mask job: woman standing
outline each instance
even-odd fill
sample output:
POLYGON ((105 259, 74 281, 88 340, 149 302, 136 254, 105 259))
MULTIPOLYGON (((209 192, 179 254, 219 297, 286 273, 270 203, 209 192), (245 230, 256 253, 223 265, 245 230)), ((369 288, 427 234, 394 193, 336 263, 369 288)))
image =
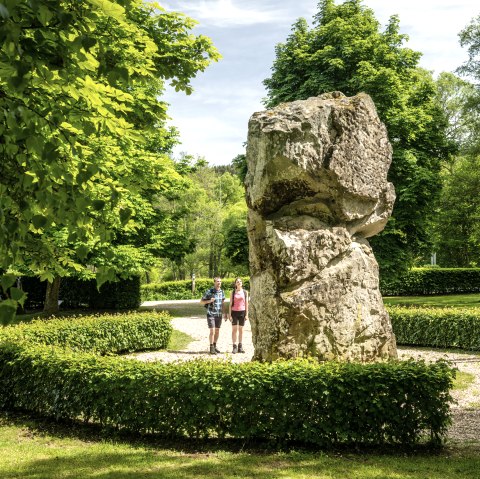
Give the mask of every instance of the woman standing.
POLYGON ((243 328, 246 320, 248 320, 248 292, 242 288, 242 281, 240 278, 236 278, 235 283, 235 288, 230 297, 229 310, 229 317, 232 322, 232 336, 233 348, 232 353, 245 353, 242 346, 243 328), (237 345, 237 335, 238 337, 238 348, 237 345))

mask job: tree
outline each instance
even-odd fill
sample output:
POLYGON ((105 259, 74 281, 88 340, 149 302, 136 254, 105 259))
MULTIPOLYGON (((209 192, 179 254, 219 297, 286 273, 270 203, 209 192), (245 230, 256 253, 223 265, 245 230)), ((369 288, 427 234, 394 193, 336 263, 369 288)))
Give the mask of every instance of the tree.
POLYGON ((442 72, 437 79, 437 100, 445 115, 447 122, 446 134, 447 138, 455 147, 457 151, 463 154, 467 153, 473 150, 473 146, 478 135, 476 131, 480 124, 480 118, 476 109, 472 108, 473 99, 477 94, 475 86, 471 83, 462 79, 451 73, 442 72))
MULTIPOLYGON (((456 147, 459 153, 442 169, 441 176, 443 187, 439 198, 435 206, 435 214, 430 227, 438 262, 441 266, 460 267, 480 266, 480 230, 479 226, 480 212, 480 202, 477 195, 480 190, 479 159, 480 150, 479 146, 480 120, 478 107, 480 103, 478 90, 475 85, 450 73, 442 73, 437 80, 438 88, 438 101, 444 111, 448 121, 447 137, 456 147)), ((461 41, 464 46, 470 43, 469 60, 458 70, 475 78, 480 78, 477 57, 480 51, 475 42, 475 38, 480 39, 479 20, 477 19, 468 26, 461 34, 461 41)))
POLYGON ((427 226, 431 212, 430 203, 438 194, 440 187, 439 174, 441 163, 447 159, 453 150, 445 135, 447 125, 443 112, 436 101, 436 86, 430 73, 417 67, 421 53, 401 46, 407 37, 399 33, 399 20, 395 15, 391 17, 383 32, 372 10, 363 6, 361 0, 351 0, 336 6, 333 0, 321 1, 311 29, 303 18, 293 25, 292 32, 284 43, 277 45, 271 77, 264 81, 267 91, 267 106, 271 107, 281 102, 303 99, 326 92, 338 90, 349 96, 362 92, 368 93, 374 100, 381 120, 385 123, 393 149, 393 160, 388 179, 395 185, 397 197, 392 216, 384 231, 371 239, 383 276, 392 275, 411 264, 416 256, 429 246, 427 226))
MULTIPOLYGON (((190 79, 219 56, 208 38, 190 34, 194 21, 180 14, 165 12, 157 6, 140 0, 87 0, 83 2, 64 0, 39 0, 32 2, 5 0, 0 6, 0 107, 2 114, 0 122, 2 159, 0 179, 0 271, 21 265, 27 260, 48 280, 64 273, 64 266, 77 268, 71 253, 72 248, 81 259, 111 243, 114 233, 124 228, 139 231, 136 223, 142 210, 141 199, 166 190, 170 184, 169 176, 176 171, 169 164, 166 155, 175 141, 175 131, 164 128, 167 104, 157 100, 167 80, 178 91, 192 92, 190 79), (131 168, 156 177, 157 186, 147 194, 141 174, 131 174, 131 168), (67 236, 62 249, 56 234, 67 236), (52 269, 53 258, 58 258, 59 266, 52 269)), ((10 297, 0 305, 0 312, 5 320, 11 318, 22 295, 13 286, 15 276, 7 273, 2 280, 3 292, 10 297)), ((115 272, 107 258, 97 269, 97 283, 113 278, 115 272)))
POLYGON ((477 82, 474 87, 469 93, 467 101, 464 104, 464 109, 469 119, 470 132, 469 139, 470 141, 465 145, 468 149, 468 153, 473 154, 480 154, 480 92, 479 88, 480 76, 480 14, 469 23, 460 33, 460 43, 462 47, 467 47, 468 53, 468 60, 460 67, 456 70, 459 74, 477 82))
POLYGON ((444 184, 440 197, 436 205, 436 213, 432 226, 435 249, 437 253, 437 260, 440 265, 446 267, 478 267, 480 263, 480 230, 479 226, 480 214, 480 197, 478 193, 480 189, 480 157, 475 155, 457 157, 452 165, 441 173, 444 184))
POLYGON ((192 246, 192 250, 175 260, 168 253, 162 256, 168 259, 166 264, 168 272, 167 278, 182 279, 194 271, 197 276, 210 276, 232 274, 245 274, 248 270, 248 263, 238 261, 231 257, 229 247, 231 243, 238 240, 230 235, 237 228, 245 228, 247 208, 244 196, 244 189, 238 177, 229 172, 230 168, 224 168, 212 167, 203 162, 197 162, 187 176, 191 184, 186 190, 180 191, 178 195, 163 199, 158 203, 158 208, 168 214, 179 215, 177 234, 192 246))

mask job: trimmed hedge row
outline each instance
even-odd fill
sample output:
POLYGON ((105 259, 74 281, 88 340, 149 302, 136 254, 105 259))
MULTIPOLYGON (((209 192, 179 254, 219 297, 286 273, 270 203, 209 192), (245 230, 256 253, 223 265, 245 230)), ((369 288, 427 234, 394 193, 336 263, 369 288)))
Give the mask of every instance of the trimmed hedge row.
MULTIPOLYGON (((460 294, 480 292, 480 268, 414 268, 393 280, 388 281, 380 279, 380 290, 383 296, 388 296, 428 295, 441 294, 460 294)), ((213 284, 211 279, 200 278, 196 280, 196 293, 192 296, 191 289, 191 280, 146 284, 141 286, 142 301, 149 300, 164 300, 197 299, 213 284)), ((222 283, 227 293, 233 288, 234 278, 225 278, 222 283)), ((242 278, 245 288, 249 291, 249 277, 242 278)))
POLYGON ((140 312, 121 313, 110 315, 72 316, 61 318, 51 318, 47 320, 38 320, 0 329, 0 342, 19 344, 50 346, 65 348, 75 351, 91 352, 102 355, 148 349, 165 349, 171 337, 173 329, 170 323, 171 319, 167 313, 154 311, 140 312))
MULTIPOLYGON (((148 363, 108 355, 102 356, 85 351, 92 350, 100 354, 127 350, 134 346, 144 349, 150 345, 149 337, 154 331, 138 332, 139 340, 121 341, 132 332, 126 314, 124 319, 105 319, 114 330, 109 341, 102 332, 95 340, 95 325, 99 318, 79 319, 83 326, 73 326, 64 337, 59 332, 69 325, 62 320, 51 320, 57 327, 39 323, 19 327, 4 328, 0 337, 0 408, 21 409, 56 418, 92 421, 108 426, 140 433, 154 433, 169 437, 229 437, 299 441, 321 446, 343 443, 362 443, 375 444, 396 443, 411 444, 419 441, 426 432, 434 443, 441 440, 449 423, 449 406, 453 372, 444 362, 428 365, 423 362, 399 361, 377 364, 335 363, 320 363, 304 360, 238 364, 201 360, 172 363, 148 363)), ((139 314, 132 322, 142 330, 147 314, 139 314)))
POLYGON ((384 296, 432 295, 437 294, 456 294, 475 293, 480 292, 480 268, 413 268, 406 273, 401 275, 393 280, 387 281, 380 279, 380 290, 384 296))
POLYGON ((391 306, 387 308, 390 316, 394 333, 399 344, 445 348, 459 348, 469 350, 480 350, 480 308, 463 309, 458 308, 406 307, 391 306))
MULTIPOLYGON (((196 299, 200 299, 204 292, 208 289, 213 286, 213 280, 208 278, 200 278, 195 280, 195 293, 192 294, 192 280, 173 281, 158 283, 143 284, 141 287, 141 293, 142 301, 153 300, 173 300, 196 299)), ((234 287, 235 278, 222 278, 222 286, 228 298, 234 287)), ((245 289, 249 290, 249 278, 242 277, 243 285, 245 289)))
MULTIPOLYGON (((98 292, 96 279, 81 279, 73 277, 66 277, 61 279, 59 297, 63 301, 61 305, 61 309, 73 309, 82 308, 99 309, 122 310, 137 309, 141 302, 140 277, 135 277, 128 279, 123 279, 116 282, 112 282, 104 283, 98 292)), ((21 277, 22 289, 29 294, 25 303, 25 309, 30 310, 34 310, 43 309, 45 298, 47 282, 43 281, 36 277, 21 277)))
POLYGON ((416 443, 426 430, 433 442, 439 442, 446 431, 449 414, 448 404, 452 373, 444 363, 427 366, 423 363, 405 362, 366 365, 330 363, 321 365, 305 361, 236 364, 211 361, 194 361, 171 364, 156 363, 152 364, 118 359, 37 346, 20 346, 11 344, 0 348, 1 374, 0 401, 4 406, 24 409, 56 418, 89 420, 139 433, 154 433, 170 437, 197 437, 224 436, 301 441, 322 446, 340 443, 416 443))

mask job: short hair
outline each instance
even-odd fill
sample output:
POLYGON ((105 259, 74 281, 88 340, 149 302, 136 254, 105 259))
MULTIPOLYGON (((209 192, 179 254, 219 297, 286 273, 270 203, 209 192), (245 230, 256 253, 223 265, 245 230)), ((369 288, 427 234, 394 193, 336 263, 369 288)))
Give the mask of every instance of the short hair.
POLYGON ((221 277, 219 276, 217 276, 213 278, 214 283, 216 280, 221 280, 221 277))

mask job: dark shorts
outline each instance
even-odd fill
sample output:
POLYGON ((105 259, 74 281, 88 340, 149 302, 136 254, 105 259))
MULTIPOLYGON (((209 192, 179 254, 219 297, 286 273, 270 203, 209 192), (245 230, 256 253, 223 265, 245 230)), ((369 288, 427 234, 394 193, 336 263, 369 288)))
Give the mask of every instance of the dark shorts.
POLYGON ((232 309, 231 313, 232 319, 232 325, 238 325, 243 327, 245 323, 245 319, 246 313, 245 311, 233 311, 232 309))
POLYGON ((208 327, 209 329, 214 328, 220 328, 222 323, 222 318, 221 314, 220 316, 207 315, 207 321, 208 327))

